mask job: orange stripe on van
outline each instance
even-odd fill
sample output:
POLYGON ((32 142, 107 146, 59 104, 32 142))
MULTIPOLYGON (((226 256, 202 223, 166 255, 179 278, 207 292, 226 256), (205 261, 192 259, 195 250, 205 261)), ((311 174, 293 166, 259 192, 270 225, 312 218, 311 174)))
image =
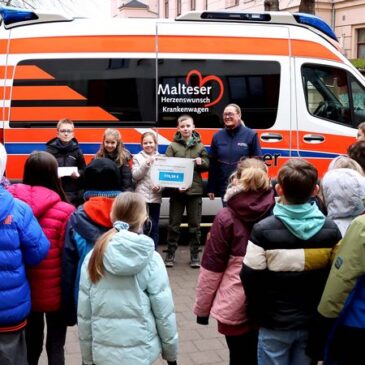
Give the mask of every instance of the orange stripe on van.
POLYGON ((2 107, 4 108, 0 108, 0 120, 8 120, 9 118, 9 108, 7 107, 2 107))
POLYGON ((42 69, 35 65, 20 65, 16 67, 14 79, 54 79, 54 77, 46 72, 42 69))
POLYGON ((11 107, 11 121, 15 122, 18 121, 46 121, 59 120, 63 118, 68 118, 75 121, 88 120, 86 121, 114 120, 118 120, 118 119, 101 108, 99 107, 11 107))
POLYGON ((45 37, 14 39, 11 41, 9 53, 13 54, 24 53, 47 53, 90 52, 155 52, 155 36, 151 35, 133 35, 129 36, 75 36, 53 37, 45 37))
POLYGON ((13 91, 12 100, 86 100, 86 98, 67 86, 14 86, 13 91))
POLYGON ((297 40, 293 39, 291 42, 292 48, 292 55, 296 57, 313 57, 323 59, 328 59, 342 62, 340 58, 333 53, 328 49, 322 45, 314 42, 302 40, 297 40))
MULTIPOLYGON (((95 52, 156 52, 155 39, 155 35, 131 35, 125 36, 122 35, 118 36, 77 36, 12 39, 9 53, 17 54, 20 53, 42 53, 95 52)), ((246 54, 269 55, 278 55, 285 56, 289 55, 289 43, 288 39, 266 38, 232 37, 200 36, 189 36, 163 35, 158 37, 158 51, 168 53, 199 53, 246 54)), ((338 61, 342 60, 324 46, 311 41, 297 40, 292 40, 292 56, 332 59, 338 61)))
POLYGON ((0 78, 3 79, 8 78, 12 76, 13 66, 7 66, 9 67, 4 66, 0 66, 0 78))
MULTIPOLYGON (((53 79, 55 78, 37 66, 35 65, 20 65, 16 67, 14 79, 53 79)), ((5 79, 9 79, 13 78, 14 66, 0 66, 0 78, 5 79)))
POLYGON ((9 87, 0 87, 0 96, 3 100, 6 99, 4 100, 9 100, 10 98, 10 92, 11 88, 9 87))
POLYGON ((356 141, 355 136, 338 135, 327 133, 314 132, 312 133, 304 131, 298 131, 299 143, 299 147, 298 147, 300 151, 311 151, 315 150, 332 153, 341 154, 347 154, 347 148, 356 141), (308 134, 318 134, 324 137, 325 141, 320 144, 313 144, 305 142, 304 136, 308 134))
POLYGON ((288 40, 284 39, 253 38, 235 37, 193 36, 159 36, 159 52, 174 53, 206 53, 243 54, 276 55, 289 55, 288 40))
MULTIPOLYGON (((208 37, 186 36, 161 36, 159 39, 159 52, 198 53, 212 53, 235 54, 279 55, 284 56, 289 55, 289 44, 287 39, 254 38, 232 37, 208 37)), ((292 56, 308 57, 330 59, 340 61, 342 60, 324 46, 314 42, 301 40, 292 40, 292 56)))
POLYGON ((23 174, 23 170, 25 162, 28 157, 28 155, 9 155, 7 161, 6 171, 6 175, 9 179, 18 178, 16 179, 21 179, 23 174))

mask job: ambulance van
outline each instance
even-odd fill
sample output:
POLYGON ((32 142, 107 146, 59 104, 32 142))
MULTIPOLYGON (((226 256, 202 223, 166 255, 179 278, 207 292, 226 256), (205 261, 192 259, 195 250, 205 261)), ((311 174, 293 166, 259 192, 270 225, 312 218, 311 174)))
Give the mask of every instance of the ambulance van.
POLYGON ((365 120, 365 79, 344 56, 334 33, 324 21, 312 15, 280 12, 247 13, 239 12, 191 12, 174 19, 74 19, 52 14, 45 14, 3 7, 0 11, 2 19, 0 29, 0 92, 1 98, 0 141, 4 143, 8 154, 7 176, 11 179, 21 179, 24 161, 33 150, 44 150, 46 142, 55 136, 57 122, 64 117, 75 121, 76 136, 88 160, 94 155, 101 143, 103 132, 106 127, 115 127, 121 131, 125 145, 133 153, 140 151, 140 135, 151 128, 157 132, 160 152, 164 152, 175 134, 177 116, 187 113, 192 115, 203 142, 208 149, 213 135, 222 125, 222 114, 226 104, 235 103, 242 107, 244 124, 258 132, 266 163, 273 178, 281 165, 290 157, 302 157, 315 164, 322 175, 333 157, 346 152, 347 147, 355 141, 357 125, 365 120))

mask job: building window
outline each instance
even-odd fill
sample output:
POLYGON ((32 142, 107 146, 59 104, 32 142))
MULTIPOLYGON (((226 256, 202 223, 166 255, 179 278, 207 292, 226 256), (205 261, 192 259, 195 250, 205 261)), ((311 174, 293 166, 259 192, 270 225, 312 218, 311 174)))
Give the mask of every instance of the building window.
POLYGON ((191 10, 195 10, 196 8, 196 1, 195 0, 191 0, 191 10))
POLYGON ((358 45, 357 53, 357 57, 365 59, 365 28, 358 30, 358 41, 357 45, 358 45))
POLYGON ((176 3, 176 11, 178 17, 181 13, 181 0, 177 0, 176 3))
POLYGON ((169 16, 169 2, 170 1, 166 0, 164 2, 164 10, 165 18, 168 18, 169 16))

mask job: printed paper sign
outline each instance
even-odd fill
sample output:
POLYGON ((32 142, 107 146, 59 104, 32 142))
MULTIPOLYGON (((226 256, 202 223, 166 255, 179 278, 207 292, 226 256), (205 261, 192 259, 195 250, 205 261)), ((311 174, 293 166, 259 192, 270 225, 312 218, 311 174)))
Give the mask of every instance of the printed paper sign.
POLYGON ((71 176, 73 172, 78 172, 78 170, 76 166, 72 166, 74 167, 58 167, 58 177, 60 178, 66 176, 71 176))
POLYGON ((162 187, 166 187, 188 189, 192 184, 193 175, 194 167, 194 159, 183 158, 165 157, 157 157, 154 162, 151 168, 151 178, 154 185, 162 187))

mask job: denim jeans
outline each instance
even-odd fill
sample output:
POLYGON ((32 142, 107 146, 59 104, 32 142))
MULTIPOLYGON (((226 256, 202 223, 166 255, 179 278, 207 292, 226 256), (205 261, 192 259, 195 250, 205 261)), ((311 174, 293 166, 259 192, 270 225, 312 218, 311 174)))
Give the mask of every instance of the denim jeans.
POLYGON ((273 330, 265 328, 260 328, 259 332, 258 347, 258 365, 311 365, 311 360, 305 353, 308 337, 308 330, 273 330))

